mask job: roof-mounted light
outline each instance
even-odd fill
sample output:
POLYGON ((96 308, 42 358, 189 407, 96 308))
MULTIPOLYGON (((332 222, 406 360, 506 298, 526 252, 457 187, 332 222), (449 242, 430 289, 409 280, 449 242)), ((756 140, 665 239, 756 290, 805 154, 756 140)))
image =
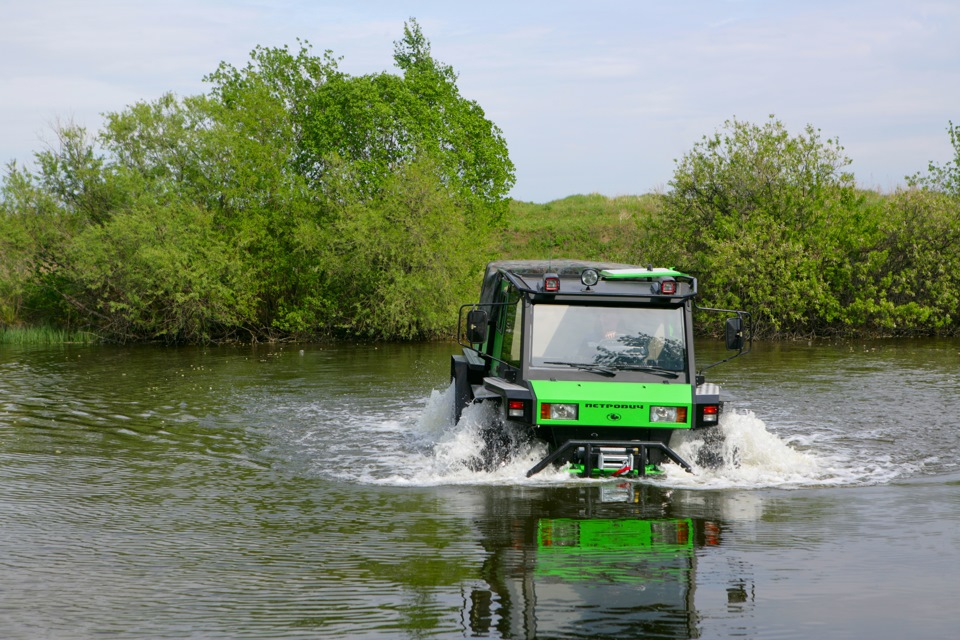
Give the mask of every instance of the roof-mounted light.
POLYGON ((661 282, 660 291, 661 293, 667 295, 675 295, 677 292, 677 281, 669 280, 661 282))
POLYGON ((544 275, 543 284, 543 290, 547 292, 558 292, 560 288, 560 277, 555 273, 548 273, 544 275))
POLYGON ((596 269, 588 268, 581 271, 581 283, 588 288, 597 284, 600 277, 599 273, 596 269))

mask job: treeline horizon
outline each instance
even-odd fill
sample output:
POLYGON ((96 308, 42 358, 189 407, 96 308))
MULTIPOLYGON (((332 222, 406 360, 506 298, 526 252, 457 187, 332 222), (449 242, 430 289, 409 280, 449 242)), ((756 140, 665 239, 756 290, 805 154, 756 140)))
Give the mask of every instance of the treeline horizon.
POLYGON ((9 164, 0 184, 0 332, 44 327, 105 341, 187 343, 332 339, 421 340, 453 337, 459 305, 477 300, 484 265, 491 259, 576 258, 674 267, 699 277, 701 306, 742 309, 752 313, 758 337, 929 335, 960 335, 960 126, 946 126, 956 157, 906 177, 906 186, 887 194, 858 188, 841 145, 810 125, 795 135, 773 116, 759 124, 730 119, 677 160, 672 179, 661 192, 613 198, 580 194, 541 205, 509 199, 515 175, 503 134, 477 103, 460 96, 453 69, 435 60, 416 20, 410 20, 393 52, 400 75, 384 73, 353 77, 340 71, 330 51, 318 57, 301 41, 299 50, 256 48, 244 69, 224 64, 206 78, 212 89, 203 95, 179 98, 171 94, 106 115, 103 130, 92 136, 74 124, 56 128, 57 145, 35 154, 35 169, 9 164))
MULTIPOLYGON (((855 176, 845 169, 852 163, 836 139, 824 139, 811 124, 794 136, 773 116, 761 124, 730 120, 680 158, 666 190, 637 197, 576 196, 544 205, 511 203, 511 245, 505 257, 558 258, 565 247, 578 246, 585 250, 574 256, 673 267, 698 277, 701 306, 750 311, 759 338, 922 336, 960 336, 960 125, 947 124, 955 158, 945 165, 929 163, 926 171, 904 177, 908 185, 889 193, 856 187, 855 176)), ((718 335, 721 327, 711 324, 711 314, 703 314, 700 333, 718 335)))

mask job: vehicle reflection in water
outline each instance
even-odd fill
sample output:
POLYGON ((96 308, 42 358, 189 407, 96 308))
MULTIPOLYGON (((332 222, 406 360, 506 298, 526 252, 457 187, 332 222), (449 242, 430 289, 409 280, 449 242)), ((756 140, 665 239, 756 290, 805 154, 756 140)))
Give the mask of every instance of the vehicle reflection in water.
MULTIPOLYGON (((619 484, 557 489, 525 504, 526 513, 506 513, 487 522, 482 538, 489 555, 481 570, 486 585, 465 594, 465 631, 477 636, 522 637, 650 637, 685 638, 700 637, 695 599, 698 556, 721 544, 723 528, 719 522, 693 517, 679 517, 667 491, 651 485, 623 483, 619 484), (548 517, 530 517, 539 513, 548 517)), ((726 587, 729 603, 746 603, 753 588, 743 579, 726 587)), ((504 500, 502 504, 491 504, 494 513, 517 502, 504 500)))

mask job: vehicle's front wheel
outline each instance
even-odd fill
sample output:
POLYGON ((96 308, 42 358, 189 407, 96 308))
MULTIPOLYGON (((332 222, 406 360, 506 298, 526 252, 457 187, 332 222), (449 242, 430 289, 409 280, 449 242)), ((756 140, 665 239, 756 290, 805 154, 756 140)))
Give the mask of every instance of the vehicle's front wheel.
POLYGON ((726 436, 718 425, 701 430, 704 441, 697 453, 696 463, 700 468, 715 469, 719 468, 726 464, 730 464, 735 467, 739 465, 739 454, 735 447, 728 457, 726 442, 726 436))

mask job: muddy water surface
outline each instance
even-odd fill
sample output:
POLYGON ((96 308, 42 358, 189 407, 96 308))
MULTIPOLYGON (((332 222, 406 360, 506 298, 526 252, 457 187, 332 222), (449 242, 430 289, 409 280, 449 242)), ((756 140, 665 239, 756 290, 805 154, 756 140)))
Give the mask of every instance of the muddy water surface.
MULTIPOLYGON (((754 353, 708 372, 736 398, 722 419, 728 446, 740 465, 690 475, 672 468, 664 478, 642 482, 569 480, 561 471, 524 478, 539 450, 523 451, 493 473, 471 471, 477 426, 489 417, 478 407, 453 425, 447 395, 450 345, 174 349, 101 347, 0 348, 0 636, 7 638, 428 638, 811 638, 953 638, 960 623, 960 464, 960 341, 927 341, 758 346, 754 353)), ((695 452, 697 440, 677 438, 679 452, 695 452)), ((723 355, 711 345, 703 345, 703 359, 723 355)))

